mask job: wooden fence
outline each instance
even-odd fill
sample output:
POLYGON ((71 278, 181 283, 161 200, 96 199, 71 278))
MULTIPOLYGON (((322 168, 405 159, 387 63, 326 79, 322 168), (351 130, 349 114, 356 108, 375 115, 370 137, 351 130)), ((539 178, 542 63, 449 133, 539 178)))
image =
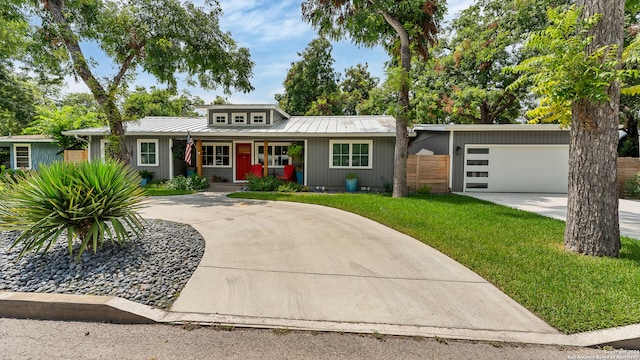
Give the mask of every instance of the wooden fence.
POLYGON ((88 160, 88 150, 64 150, 64 161, 67 162, 80 162, 88 160))
POLYGON ((425 186, 431 186, 431 193, 444 193, 449 192, 449 174, 450 160, 448 155, 409 155, 407 161, 407 184, 410 192, 415 192, 419 189, 425 186))
POLYGON ((621 198, 623 195, 623 186, 625 181, 640 172, 640 158, 619 157, 617 163, 617 179, 618 191, 621 198))

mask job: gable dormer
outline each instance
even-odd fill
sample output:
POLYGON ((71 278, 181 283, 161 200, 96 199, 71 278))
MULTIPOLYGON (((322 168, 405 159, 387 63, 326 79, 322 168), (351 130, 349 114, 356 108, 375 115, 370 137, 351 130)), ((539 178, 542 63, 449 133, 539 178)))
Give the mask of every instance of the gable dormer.
POLYGON ((251 127, 270 126, 289 118, 289 115, 277 106, 268 104, 262 105, 245 105, 240 104, 236 105, 210 105, 197 107, 207 110, 208 127, 222 127, 226 126, 243 127, 251 127))

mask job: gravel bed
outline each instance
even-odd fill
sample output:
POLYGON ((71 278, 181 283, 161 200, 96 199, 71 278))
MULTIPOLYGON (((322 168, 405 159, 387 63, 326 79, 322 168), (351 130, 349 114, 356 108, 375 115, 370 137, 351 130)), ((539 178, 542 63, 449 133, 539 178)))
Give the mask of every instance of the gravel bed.
POLYGON ((205 242, 201 235, 189 225, 159 220, 147 220, 147 226, 144 234, 141 238, 129 241, 123 247, 108 242, 94 254, 92 249, 85 251, 80 258, 76 260, 77 250, 70 258, 66 242, 66 235, 62 238, 45 254, 30 252, 18 260, 19 246, 9 251, 9 248, 18 234, 17 232, 0 232, 0 291, 9 291, 68 294, 107 295, 117 296, 140 303, 160 308, 168 308, 178 296, 199 263, 204 253, 205 242))

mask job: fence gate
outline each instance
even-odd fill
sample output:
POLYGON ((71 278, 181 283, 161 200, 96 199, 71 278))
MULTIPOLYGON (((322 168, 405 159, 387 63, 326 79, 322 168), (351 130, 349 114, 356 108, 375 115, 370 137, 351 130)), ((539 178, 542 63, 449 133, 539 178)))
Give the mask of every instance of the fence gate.
POLYGON ((431 186, 431 193, 444 193, 449 192, 449 174, 450 160, 449 155, 409 155, 407 161, 407 184, 410 192, 415 192, 419 189, 425 186, 431 186))

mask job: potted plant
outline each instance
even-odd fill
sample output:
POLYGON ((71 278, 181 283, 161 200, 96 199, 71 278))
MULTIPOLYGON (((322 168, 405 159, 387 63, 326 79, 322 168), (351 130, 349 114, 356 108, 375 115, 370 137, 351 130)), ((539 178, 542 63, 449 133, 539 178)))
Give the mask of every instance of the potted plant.
POLYGON ((298 143, 294 143, 288 147, 287 152, 288 156, 292 159, 293 164, 296 165, 295 172, 296 170, 296 179, 299 184, 303 184, 304 159, 304 146, 298 143))
POLYGON ((349 192, 354 192, 357 190, 358 186, 358 182, 357 175, 354 173, 350 173, 346 175, 346 191, 349 192))
POLYGON ((146 186, 148 182, 149 182, 152 180, 154 173, 150 171, 146 170, 141 170, 140 169, 139 174, 142 180, 141 181, 141 186, 146 186))

